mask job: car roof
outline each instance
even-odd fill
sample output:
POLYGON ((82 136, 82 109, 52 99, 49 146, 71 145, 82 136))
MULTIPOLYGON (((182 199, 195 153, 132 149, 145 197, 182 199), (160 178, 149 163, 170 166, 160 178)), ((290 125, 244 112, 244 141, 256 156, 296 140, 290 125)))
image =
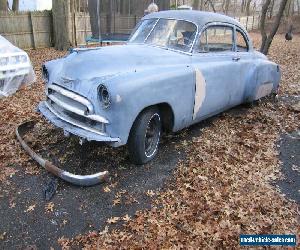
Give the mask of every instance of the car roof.
POLYGON ((179 19, 188 21, 192 22, 196 24, 201 28, 202 27, 208 23, 213 22, 221 22, 233 24, 238 26, 242 28, 241 24, 236 20, 235 19, 228 16, 217 13, 201 11, 191 10, 170 10, 166 11, 161 11, 152 13, 143 17, 143 19, 158 18, 162 18, 179 19))

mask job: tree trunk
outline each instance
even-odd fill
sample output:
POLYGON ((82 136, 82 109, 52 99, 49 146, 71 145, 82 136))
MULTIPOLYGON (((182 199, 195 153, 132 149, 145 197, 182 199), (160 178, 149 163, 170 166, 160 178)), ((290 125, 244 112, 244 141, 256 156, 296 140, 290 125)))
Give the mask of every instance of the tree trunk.
POLYGON ((166 10, 170 9, 170 1, 164 0, 156 0, 155 2, 158 6, 160 11, 161 10, 166 10))
POLYGON ((242 0, 241 5, 241 13, 244 13, 246 0, 242 0))
POLYGON ((281 0, 281 1, 278 13, 276 17, 270 32, 268 36, 265 29, 265 26, 266 14, 271 1, 272 0, 266 0, 266 1, 262 7, 262 11, 261 18, 260 27, 262 39, 262 42, 260 50, 263 54, 267 55, 272 42, 275 35, 279 27, 281 19, 283 15, 288 0, 281 0))
POLYGON ((223 0, 222 3, 222 10, 224 14, 225 12, 225 8, 226 0, 223 0))
POLYGON ((194 10, 198 10, 199 9, 200 1, 201 0, 194 0, 193 3, 193 8, 194 10))
POLYGON ((262 7, 261 14, 260 25, 260 29, 262 40, 260 51, 263 52, 264 47, 266 42, 267 36, 265 28, 266 17, 269 6, 271 2, 271 0, 266 0, 262 7))
POLYGON ((292 1, 291 0, 287 0, 287 4, 285 8, 285 16, 288 17, 290 16, 291 3, 292 1))
POLYGON ((269 9, 269 18, 271 19, 273 16, 274 6, 275 4, 275 0, 272 0, 271 3, 271 5, 269 9))
POLYGON ((19 0, 13 0, 12 11, 19 11, 19 0))
POLYGON ((93 38, 98 39, 99 37, 98 19, 97 6, 97 0, 88 0, 88 10, 90 17, 90 23, 91 27, 92 35, 93 38))
POLYGON ((53 0, 52 2, 53 24, 54 36, 54 40, 55 48, 58 50, 64 50, 68 49, 71 45, 72 43, 70 39, 71 38, 70 29, 70 0, 60 1, 62 0, 53 0))
POLYGON ((108 33, 112 33, 113 23, 113 14, 114 8, 113 10, 114 5, 113 7, 113 1, 115 0, 110 0, 109 3, 109 9, 107 15, 107 28, 106 32, 108 33))
POLYGON ((216 12, 216 10, 212 1, 213 0, 207 0, 208 4, 209 3, 213 10, 213 12, 216 12))
POLYGON ((249 16, 250 16, 250 11, 251 1, 253 0, 247 0, 246 7, 246 15, 249 16))
POLYGON ((7 11, 8 9, 7 0, 0 0, 0 11, 8 12, 7 11))
POLYGON ((229 8, 230 4, 230 0, 223 0, 222 5, 223 14, 224 12, 227 16, 229 8))

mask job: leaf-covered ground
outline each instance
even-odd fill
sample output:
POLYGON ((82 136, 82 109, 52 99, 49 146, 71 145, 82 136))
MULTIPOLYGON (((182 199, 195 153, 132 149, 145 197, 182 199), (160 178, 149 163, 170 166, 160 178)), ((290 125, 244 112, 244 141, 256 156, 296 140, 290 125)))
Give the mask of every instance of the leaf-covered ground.
MULTIPOLYGON (((213 120, 211 125, 202 129, 200 136, 183 142, 187 155, 187 160, 179 163, 175 174, 175 181, 169 184, 165 191, 157 194, 151 209, 137 212, 135 217, 125 223, 123 228, 111 230, 107 227, 104 231, 77 237, 71 241, 61 241, 62 246, 82 245, 88 248, 168 248, 226 248, 238 247, 238 238, 240 234, 300 234, 298 206, 293 202, 289 201, 272 185, 276 179, 281 177, 276 143, 281 133, 291 132, 300 128, 300 115, 279 98, 278 102, 273 102, 269 99, 265 99, 253 108, 239 114, 230 111, 213 120)), ((279 64, 283 72, 280 96, 295 96, 300 95, 300 37, 298 36, 290 43, 286 42, 282 36, 276 36, 270 52, 270 58, 279 64)), ((259 43, 259 34, 252 34, 256 47, 259 43)), ((114 222, 125 218, 113 218, 114 222)))
MULTIPOLYGON (((269 99, 265 99, 251 108, 240 107, 224 113, 210 120, 208 126, 196 126, 200 134, 190 134, 190 128, 180 133, 183 139, 176 142, 175 149, 180 152, 184 150, 184 157, 179 157, 179 161, 170 181, 166 183, 162 192, 148 190, 147 194, 152 200, 150 209, 142 209, 133 216, 123 215, 113 215, 103 226, 104 230, 100 232, 95 231, 75 237, 69 240, 60 235, 59 243, 66 248, 79 245, 88 248, 171 248, 182 247, 209 248, 238 247, 238 238, 241 233, 265 234, 274 233, 283 234, 290 233, 300 235, 298 205, 284 197, 274 185, 276 179, 281 178, 278 156, 279 150, 275 145, 281 134, 299 129, 300 115, 292 106, 296 103, 286 100, 293 100, 300 95, 300 36, 295 36, 292 42, 286 42, 281 34, 275 38, 269 57, 280 65, 283 73, 279 102, 273 102, 269 99)), ((51 149, 54 153, 54 143, 61 144, 71 150, 74 143, 59 137, 52 127, 43 126, 44 122, 35 112, 36 105, 44 97, 40 71, 41 62, 64 55, 52 49, 29 51, 38 77, 37 83, 20 91, 13 96, 0 101, 0 181, 0 198, 10 193, 10 186, 15 185, 11 178, 18 171, 23 171, 29 175, 40 175, 42 171, 22 150, 15 138, 14 131, 16 126, 23 121, 31 119, 38 119, 41 125, 37 128, 40 132, 37 138, 37 148, 41 149, 52 143, 51 149), (14 166, 22 166, 21 170, 14 166)), ((116 194, 112 206, 124 206, 124 190, 119 190, 116 194)), ((48 203, 45 207, 46 215, 56 210, 57 204, 48 203)), ((39 205, 28 204, 23 213, 34 213, 39 205)), ((104 186, 103 191, 108 193, 117 188, 112 183, 104 186)), ((259 35, 251 34, 257 47, 259 43, 259 35)), ((65 162, 72 159, 67 154, 59 159, 65 162)), ((0 240, 6 237, 4 232, 0 232, 0 240)), ((127 164, 118 160, 119 167, 127 164)), ((129 200, 134 203, 135 197, 129 196, 129 200)), ((124 149, 118 149, 120 154, 124 154, 124 149)), ((172 136, 167 141, 172 145, 172 136)), ((13 200, 9 206, 15 207, 13 200)), ((62 156, 61 151, 56 154, 62 156)))

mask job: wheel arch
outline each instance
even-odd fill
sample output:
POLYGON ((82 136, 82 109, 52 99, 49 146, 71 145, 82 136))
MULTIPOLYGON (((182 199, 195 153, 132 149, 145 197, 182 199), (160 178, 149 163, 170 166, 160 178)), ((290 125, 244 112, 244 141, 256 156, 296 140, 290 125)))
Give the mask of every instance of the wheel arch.
POLYGON ((140 115, 146 110, 152 108, 156 108, 159 110, 160 116, 162 123, 162 128, 164 132, 170 132, 173 130, 175 118, 174 116, 174 112, 170 104, 166 102, 161 102, 163 103, 159 103, 148 106, 143 108, 136 116, 131 126, 130 131, 130 133, 132 129, 135 122, 140 115))

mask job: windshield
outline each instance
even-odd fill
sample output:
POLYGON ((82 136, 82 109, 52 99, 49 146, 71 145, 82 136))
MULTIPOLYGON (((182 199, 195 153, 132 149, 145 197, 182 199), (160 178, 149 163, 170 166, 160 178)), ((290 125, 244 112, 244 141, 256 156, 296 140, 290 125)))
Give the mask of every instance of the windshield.
POLYGON ((134 32, 129 41, 129 43, 141 43, 152 44, 157 46, 169 48, 186 52, 190 50, 193 44, 197 30, 196 25, 190 22, 181 20, 167 19, 148 19, 141 22, 140 24, 134 32))

